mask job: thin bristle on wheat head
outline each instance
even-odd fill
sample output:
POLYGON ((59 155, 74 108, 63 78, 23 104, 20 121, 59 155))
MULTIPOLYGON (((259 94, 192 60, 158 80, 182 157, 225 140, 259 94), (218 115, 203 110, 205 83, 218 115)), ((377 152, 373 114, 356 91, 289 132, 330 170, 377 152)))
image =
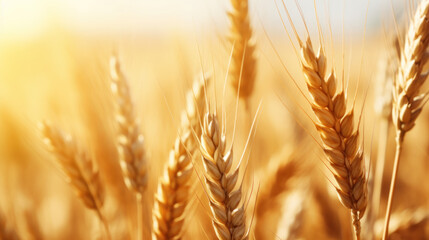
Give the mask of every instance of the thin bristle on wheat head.
POLYGON ((405 133, 413 128, 416 120, 421 112, 427 95, 426 93, 420 94, 420 89, 427 78, 427 73, 422 73, 422 70, 428 59, 426 51, 429 41, 429 0, 423 0, 419 6, 408 31, 406 35, 404 48, 402 52, 400 64, 397 76, 394 83, 392 116, 393 122, 398 132, 397 136, 398 141, 402 141, 405 133))
POLYGON ((234 47, 230 72, 231 82, 236 93, 239 87, 240 73, 241 71, 241 82, 239 92, 240 98, 245 99, 249 98, 253 91, 255 82, 256 70, 256 59, 254 56, 255 45, 252 40, 252 29, 250 24, 248 12, 249 12, 248 5, 248 0, 230 0, 233 8, 228 14, 231 23, 230 36, 229 38, 234 47))
POLYGON ((44 140, 50 151, 54 153, 62 170, 65 174, 69 183, 73 186, 78 196, 88 208, 93 209, 99 212, 104 202, 104 193, 99 176, 99 172, 93 166, 92 161, 86 153, 82 151, 80 151, 71 136, 64 133, 60 130, 47 123, 40 124, 44 140))
POLYGON ((205 170, 205 180, 208 194, 210 207, 213 215, 213 226, 219 240, 236 240, 247 239, 245 213, 244 205, 240 205, 242 198, 241 186, 234 190, 237 184, 239 172, 238 169, 231 171, 233 160, 232 146, 230 150, 226 150, 226 140, 225 135, 221 130, 217 116, 208 112, 204 117, 204 124, 201 139, 200 149, 205 170))
POLYGON ((117 59, 114 56, 111 60, 111 75, 112 81, 111 85, 112 91, 115 97, 116 111, 116 121, 118 129, 118 133, 117 146, 119 154, 119 159, 125 183, 128 188, 139 194, 141 194, 146 190, 148 178, 147 173, 147 165, 144 152, 143 136, 140 132, 135 116, 133 103, 131 99, 129 87, 125 76, 117 59))
POLYGON ((364 168, 363 153, 359 139, 359 128, 355 129, 353 117, 354 113, 353 108, 347 112, 347 105, 346 94, 343 89, 338 92, 337 79, 333 71, 327 76, 326 58, 321 47, 317 55, 314 52, 310 38, 303 44, 301 44, 301 62, 302 70, 306 78, 306 83, 310 97, 310 104, 318 120, 315 124, 323 143, 323 149, 327 157, 331 171, 336 181, 337 185, 336 189, 340 200, 343 205, 351 210, 355 232, 358 239, 360 238, 360 219, 362 218, 367 206, 367 182, 364 168))
POLYGON ((400 52, 399 41, 398 36, 395 35, 389 39, 389 40, 386 52, 382 59, 378 62, 376 78, 377 81, 376 90, 375 110, 377 115, 384 120, 385 119, 390 120, 392 111, 392 94, 394 79, 396 75, 400 59, 400 52))
MULTIPOLYGON (((200 126, 203 120, 206 105, 205 104, 205 93, 204 89, 206 84, 207 86, 210 81, 210 77, 206 74, 204 74, 203 77, 197 77, 193 83, 192 90, 189 90, 186 95, 186 107, 185 111, 182 111, 181 122, 180 128, 184 131, 194 132, 197 138, 199 139, 201 135, 201 128, 200 126)), ((186 146, 188 150, 192 155, 198 148, 198 141, 193 136, 188 142, 190 146, 186 146)))

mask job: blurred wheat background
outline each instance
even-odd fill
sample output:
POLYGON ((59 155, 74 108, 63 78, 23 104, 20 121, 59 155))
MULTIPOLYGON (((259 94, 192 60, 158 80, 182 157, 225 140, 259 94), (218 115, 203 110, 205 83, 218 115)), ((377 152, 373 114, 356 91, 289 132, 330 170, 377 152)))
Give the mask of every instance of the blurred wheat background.
MULTIPOLYGON (((227 71, 241 72, 229 65, 230 54, 240 48, 239 43, 229 39, 231 2, 242 1, 106 0, 0 0, 0 239, 247 239, 355 239, 350 211, 338 199, 334 186, 338 186, 323 150, 324 145, 313 123, 316 119, 311 107, 300 57, 300 49, 282 3, 286 6, 299 36, 305 41, 306 30, 294 1, 249 1, 249 18, 252 32, 250 44, 254 44, 254 77, 247 77, 245 65, 242 71, 241 87, 245 87, 247 79, 254 78, 253 91, 237 101, 237 92, 227 71), (202 137, 187 146, 186 151, 178 145, 184 136, 182 111, 187 109, 188 90, 192 91, 194 79, 207 78, 201 100, 209 102, 212 112, 217 108, 219 120, 226 128, 225 136, 227 149, 233 144, 231 176, 236 167, 240 168, 236 187, 240 190, 246 236, 220 238, 210 207, 211 189, 207 189, 205 157, 202 137), (76 196, 55 156, 49 152, 41 125, 44 120, 72 135, 78 147, 88 153, 103 189, 102 219, 76 196), (127 82, 138 133, 144 137, 145 185, 137 192, 124 183, 118 134, 116 96, 112 91, 111 56, 117 56, 127 82), (155 234, 156 211, 163 202, 158 198, 172 199, 172 195, 156 196, 172 148, 181 150, 183 157, 192 154, 190 177, 187 187, 187 207, 180 219, 184 220, 177 236, 161 237, 155 234), (222 95, 226 78, 226 92, 222 95)), ((390 118, 391 86, 398 67, 395 39, 402 41, 418 5, 418 1, 383 0, 378 1, 298 0, 317 53, 320 23, 329 68, 335 69, 337 77, 347 82, 347 108, 354 108, 354 119, 362 142, 365 185, 368 191, 366 212, 361 221, 361 239, 381 239, 395 152, 395 126, 390 118), (381 176, 381 188, 377 189, 377 176, 381 176)), ((400 170, 397 177, 388 239, 429 239, 429 185, 427 181, 429 145, 428 111, 424 108, 414 127, 403 141, 400 170)), ((200 124, 211 119, 203 119, 205 108, 195 128, 189 131, 190 138, 201 134, 200 124)), ((195 87, 190 99, 196 99, 195 87)), ((420 92, 425 93, 428 89, 423 85, 420 92)))

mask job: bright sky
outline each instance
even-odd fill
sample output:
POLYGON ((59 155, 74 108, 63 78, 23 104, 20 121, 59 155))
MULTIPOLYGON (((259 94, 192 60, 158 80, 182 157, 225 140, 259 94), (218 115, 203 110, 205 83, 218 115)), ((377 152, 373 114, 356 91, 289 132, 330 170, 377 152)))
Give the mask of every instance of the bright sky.
MULTIPOLYGON (((54 24, 58 27, 65 27, 82 33, 137 33, 160 34, 176 31, 183 31, 196 32, 213 28, 221 29, 227 26, 227 19, 224 11, 229 8, 228 0, 93 0, 0 0, 0 38, 7 39, 28 38, 39 34, 50 25, 54 24)), ((330 0, 316 0, 321 19, 327 19, 324 13, 330 12, 330 20, 334 29, 341 29, 344 15, 344 24, 346 31, 361 33, 364 28, 364 22, 367 5, 367 1, 330 0)), ((274 0, 249 0, 251 5, 251 11, 253 23, 256 28, 263 26, 271 31, 283 31, 274 0)), ((368 29, 378 29, 386 22, 392 22, 391 2, 394 2, 395 9, 398 13, 405 8, 403 0, 370 0, 368 19, 368 29)), ((299 2, 308 21, 314 16, 313 0, 300 0, 299 2)), ((285 0, 294 20, 299 21, 300 19, 293 0, 285 0)), ((281 5, 281 0, 276 1, 281 5)))

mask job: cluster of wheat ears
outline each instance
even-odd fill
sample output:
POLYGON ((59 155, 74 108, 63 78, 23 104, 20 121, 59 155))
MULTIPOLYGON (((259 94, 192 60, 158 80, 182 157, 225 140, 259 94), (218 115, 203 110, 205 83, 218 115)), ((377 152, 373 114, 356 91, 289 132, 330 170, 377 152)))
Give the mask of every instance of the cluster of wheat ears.
MULTIPOLYGON (((300 238, 297 232, 305 211, 306 190, 310 184, 298 180, 300 176, 305 175, 313 162, 303 161, 302 149, 292 151, 290 146, 281 157, 288 160, 269 168, 260 182, 252 181, 250 166, 253 161, 265 161, 246 158, 252 148, 257 152, 259 145, 253 141, 258 122, 261 103, 253 113, 250 102, 257 77, 258 58, 255 53, 257 46, 250 21, 248 0, 231 0, 231 7, 227 14, 230 21, 230 30, 228 38, 231 48, 227 71, 222 94, 217 94, 213 87, 216 75, 201 72, 186 95, 186 103, 175 139, 165 164, 163 173, 155 183, 151 182, 151 165, 161 160, 151 159, 145 143, 152 139, 145 139, 140 127, 127 75, 116 54, 110 58, 110 90, 108 94, 114 104, 115 139, 118 164, 121 170, 124 185, 135 198, 136 219, 128 219, 135 225, 126 236, 131 239, 180 239, 193 236, 185 229, 192 224, 202 228, 206 239, 214 238, 225 240, 262 239, 277 239, 276 234, 284 230, 288 239, 300 238), (248 116, 249 130, 242 152, 234 154, 239 103, 243 103, 248 116), (234 129, 227 129, 227 113, 223 102, 219 105, 216 99, 225 98, 226 88, 231 88, 236 101, 234 129), (300 195, 298 205, 291 210, 285 205, 292 204, 284 199, 297 188, 302 189, 293 193, 300 195), (206 218, 199 218, 191 214, 194 205, 204 206, 206 218), (286 209, 291 212, 285 221, 276 209, 286 209), (203 192, 202 197, 195 197, 196 188, 203 192), (153 193, 149 187, 152 183, 158 185, 153 193), (153 196, 153 202, 147 200, 149 195, 153 196)), ((287 15, 287 19, 282 19, 284 26, 288 23, 292 30, 288 32, 290 43, 294 45, 302 76, 294 76, 285 68, 288 75, 284 81, 292 81, 313 112, 306 112, 319 136, 313 138, 324 154, 318 157, 330 174, 325 175, 328 183, 336 192, 339 201, 349 212, 349 217, 340 219, 326 216, 336 214, 337 209, 323 193, 326 189, 320 186, 314 193, 319 202, 326 233, 317 238, 319 229, 308 229, 316 239, 407 239, 400 236, 408 236, 413 239, 429 239, 427 228, 417 235, 406 235, 429 220, 429 211, 418 211, 419 218, 402 217, 400 224, 391 225, 392 208, 402 149, 406 134, 412 130, 427 100, 427 92, 422 89, 427 78, 425 67, 428 57, 427 50, 429 42, 429 0, 422 0, 414 10, 414 14, 404 32, 398 29, 390 47, 393 53, 384 61, 385 71, 382 77, 386 85, 392 86, 382 98, 382 109, 378 118, 382 123, 379 130, 388 129, 391 122, 395 130, 396 150, 387 201, 382 203, 381 192, 387 138, 387 134, 380 134, 376 166, 371 167, 373 161, 365 160, 370 153, 365 153, 362 123, 362 109, 356 105, 356 96, 351 99, 348 94, 348 85, 343 72, 337 72, 326 53, 327 48, 320 30, 318 45, 311 37, 305 22, 306 32, 304 36, 297 30, 285 3, 276 7, 287 15), (384 218, 378 213, 382 204, 387 204, 384 218), (376 228, 376 222, 384 223, 384 227, 376 228), (343 230, 351 225, 352 232, 343 230), (303 85, 299 79, 306 79, 303 85)), ((106 193, 101 171, 87 148, 77 139, 57 128, 56 124, 46 120, 39 125, 40 132, 47 149, 55 156, 56 162, 66 179, 86 208, 95 212, 101 226, 98 237, 104 239, 123 239, 111 224, 104 208, 106 193)), ((19 232, 15 232, 8 224, 8 219, 0 215, 0 239, 18 239, 19 232)))

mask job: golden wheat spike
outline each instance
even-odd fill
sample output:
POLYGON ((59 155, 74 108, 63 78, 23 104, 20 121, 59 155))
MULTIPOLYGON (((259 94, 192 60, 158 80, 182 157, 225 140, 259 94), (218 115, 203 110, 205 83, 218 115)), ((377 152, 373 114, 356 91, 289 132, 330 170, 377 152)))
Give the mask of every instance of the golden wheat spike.
POLYGON ((116 109, 116 121, 118 129, 118 137, 117 146, 119 154, 120 164, 126 186, 137 193, 143 194, 147 186, 147 165, 144 153, 143 136, 140 132, 139 127, 136 121, 134 110, 134 106, 131 99, 129 87, 126 78, 116 57, 111 57, 111 76, 112 80, 111 87, 115 97, 116 109))
POLYGON ((229 40, 234 46, 230 71, 231 83, 236 93, 240 86, 239 93, 241 99, 248 99, 252 93, 254 88, 256 73, 256 59, 254 55, 255 47, 252 37, 252 28, 249 19, 249 13, 248 0, 231 0, 232 10, 228 14, 231 23, 229 40), (239 87, 240 75, 241 77, 241 83, 239 87))
POLYGON ((428 57, 426 52, 429 42, 429 0, 423 0, 420 4, 416 11, 413 19, 410 24, 408 31, 406 35, 404 48, 401 53, 401 60, 397 75, 394 82, 392 113, 392 119, 396 129, 396 150, 392 176, 391 181, 387 206, 383 235, 383 239, 387 239, 391 209, 397 173, 399 168, 399 162, 405 134, 415 126, 415 121, 420 114, 427 98, 427 93, 420 93, 420 88, 426 81, 427 77, 427 73, 423 72, 423 66, 428 62, 428 57))
POLYGON ((367 197, 367 181, 364 169, 363 151, 359 139, 359 128, 355 128, 354 123, 354 109, 347 110, 347 99, 344 89, 338 90, 337 79, 333 71, 327 74, 326 58, 322 49, 320 47, 317 55, 314 51, 311 40, 307 37, 307 41, 301 45, 301 65, 306 81, 308 91, 311 97, 309 102, 317 118, 315 124, 316 128, 319 133, 323 143, 323 149, 328 159, 330 165, 330 169, 338 186, 336 189, 340 200, 343 205, 351 210, 352 219, 356 237, 359 240, 361 231, 360 220, 365 212, 368 200, 367 197))
POLYGON ((111 89, 113 93, 116 107, 116 123, 118 131, 117 136, 117 147, 119 155, 119 161, 124 181, 127 188, 136 193, 137 207, 137 240, 143 239, 142 238, 143 215, 142 217, 143 194, 147 187, 148 178, 147 167, 147 161, 145 156, 144 141, 143 135, 141 133, 135 116, 134 107, 131 98, 130 91, 126 77, 116 56, 112 57, 110 62, 111 78, 111 89))
POLYGON ((184 214, 187 204, 189 196, 189 181, 192 175, 192 170, 191 157, 185 148, 192 137, 191 133, 187 132, 182 135, 182 138, 178 137, 173 148, 170 153, 168 165, 167 165, 164 176, 160 180, 158 188, 158 192, 155 197, 154 218, 153 239, 179 239, 181 236, 181 232, 184 221, 184 214))
POLYGON ((51 152, 55 154, 60 167, 66 176, 69 183, 75 190, 77 195, 82 201, 87 208, 95 210, 98 216, 104 225, 108 237, 110 240, 110 232, 105 218, 102 213, 102 208, 104 204, 104 190, 99 175, 99 171, 94 167, 91 159, 86 152, 79 150, 76 143, 72 137, 59 129, 44 121, 40 126, 43 137, 43 140, 51 152))
POLYGON ((193 137, 200 137, 201 133, 200 124, 202 115, 205 109, 204 85, 207 80, 197 78, 194 82, 193 89, 188 91, 186 109, 182 113, 182 119, 180 135, 176 139, 174 146, 170 153, 168 163, 165 169, 165 173, 161 178, 158 187, 158 191, 155 197, 155 204, 153 214, 154 223, 153 230, 153 239, 180 239, 185 216, 184 212, 188 203, 190 179, 193 171, 192 162, 192 158, 197 155, 198 145, 198 141, 193 137))
POLYGON ((204 124, 201 139, 200 151, 201 151, 205 173, 204 177, 206 184, 209 200, 210 207, 213 215, 213 226, 219 240, 238 240, 247 239, 245 211, 244 206, 240 204, 242 198, 241 185, 236 189, 239 174, 238 167, 231 171, 233 160, 233 155, 232 148, 229 150, 226 149, 226 140, 225 136, 222 132, 217 116, 211 113, 207 113, 204 117, 204 124))

